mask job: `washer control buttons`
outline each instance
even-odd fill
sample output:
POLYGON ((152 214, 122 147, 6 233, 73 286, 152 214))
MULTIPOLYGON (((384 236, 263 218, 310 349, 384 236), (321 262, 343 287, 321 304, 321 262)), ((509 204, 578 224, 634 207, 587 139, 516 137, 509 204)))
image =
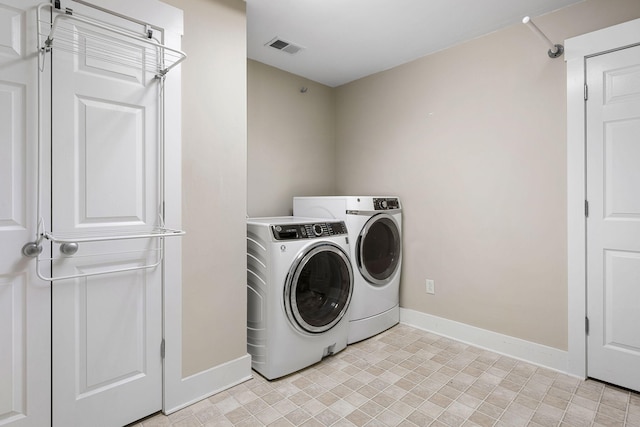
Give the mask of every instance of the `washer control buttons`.
POLYGON ((373 200, 374 206, 374 210, 384 210, 399 209, 400 205, 398 199, 399 198, 374 198, 373 200))
POLYGON ((347 234, 346 224, 342 221, 337 221, 335 222, 331 222, 311 223, 301 224, 275 225, 271 226, 273 235, 276 240, 294 240, 334 236, 347 234))

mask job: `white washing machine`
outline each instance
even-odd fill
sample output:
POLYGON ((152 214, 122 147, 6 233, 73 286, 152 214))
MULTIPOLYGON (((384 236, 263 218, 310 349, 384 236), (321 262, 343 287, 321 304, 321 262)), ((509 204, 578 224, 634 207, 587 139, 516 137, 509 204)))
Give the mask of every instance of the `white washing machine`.
POLYGON ((391 327, 399 322, 399 293, 402 250, 401 218, 402 211, 399 198, 386 196, 332 196, 328 197, 295 197, 293 201, 293 212, 296 216, 340 219, 345 220, 349 234, 351 260, 356 271, 354 282, 354 293, 350 316, 348 344, 353 343, 373 336, 391 327))
POLYGON ((348 232, 344 220, 335 220, 288 217, 267 217, 247 219, 247 348, 252 357, 252 368, 268 379, 274 379, 297 371, 320 361, 325 357, 343 350, 347 345, 349 320, 348 315, 354 287, 354 275, 349 256, 348 232))

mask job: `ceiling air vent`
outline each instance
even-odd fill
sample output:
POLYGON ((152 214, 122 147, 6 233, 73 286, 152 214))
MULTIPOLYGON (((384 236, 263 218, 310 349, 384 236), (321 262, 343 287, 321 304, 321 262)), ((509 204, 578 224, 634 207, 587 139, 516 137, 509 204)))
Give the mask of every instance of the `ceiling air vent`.
POLYGON ((286 52, 290 54, 295 54, 304 48, 294 44, 283 40, 276 37, 265 45, 278 50, 286 52))

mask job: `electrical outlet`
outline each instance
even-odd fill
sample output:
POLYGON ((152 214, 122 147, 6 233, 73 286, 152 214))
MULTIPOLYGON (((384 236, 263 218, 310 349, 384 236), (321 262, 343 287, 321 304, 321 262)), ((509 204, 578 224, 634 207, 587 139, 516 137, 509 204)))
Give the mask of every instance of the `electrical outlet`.
POLYGON ((435 294, 435 284, 434 280, 430 279, 426 279, 426 293, 431 294, 435 294))

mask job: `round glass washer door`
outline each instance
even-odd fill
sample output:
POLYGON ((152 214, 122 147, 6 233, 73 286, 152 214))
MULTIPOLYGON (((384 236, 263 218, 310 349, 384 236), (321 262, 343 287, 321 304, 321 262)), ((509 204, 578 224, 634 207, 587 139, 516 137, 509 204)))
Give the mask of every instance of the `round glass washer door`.
POLYGON ((373 285, 382 286, 388 283, 399 267, 401 256, 401 235, 396 221, 389 214, 378 214, 370 218, 365 224, 357 240, 355 250, 358 268, 364 278, 373 285))
POLYGON ((344 316, 350 303, 353 291, 353 271, 347 254, 339 247, 331 243, 325 242, 312 246, 298 256, 294 262, 287 277, 284 291, 285 307, 290 320, 300 330, 311 333, 323 333, 335 326, 344 316))

